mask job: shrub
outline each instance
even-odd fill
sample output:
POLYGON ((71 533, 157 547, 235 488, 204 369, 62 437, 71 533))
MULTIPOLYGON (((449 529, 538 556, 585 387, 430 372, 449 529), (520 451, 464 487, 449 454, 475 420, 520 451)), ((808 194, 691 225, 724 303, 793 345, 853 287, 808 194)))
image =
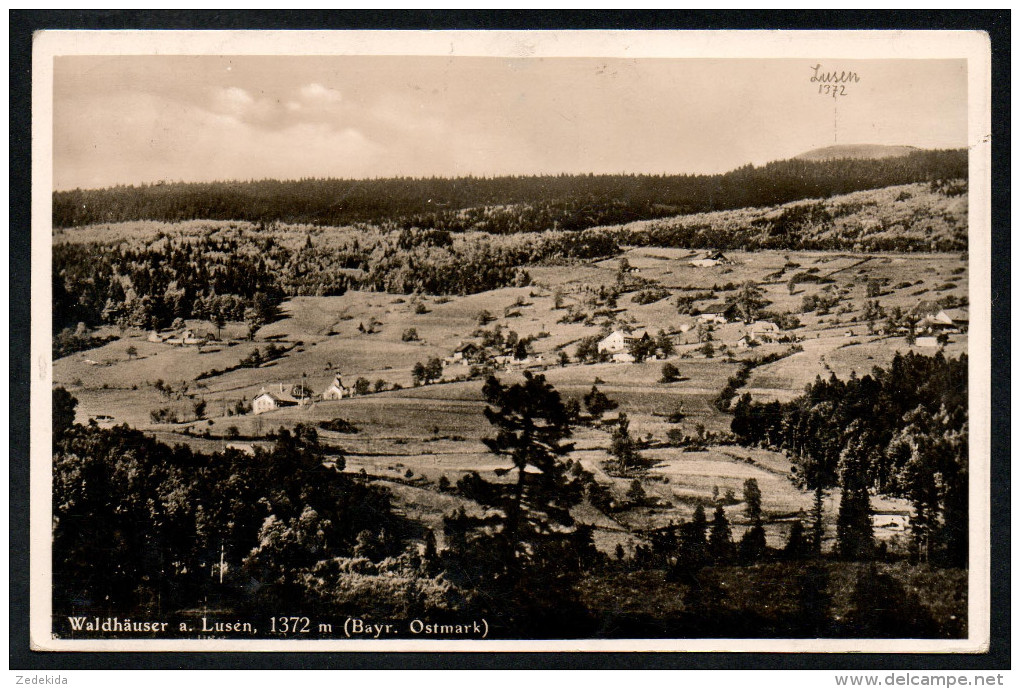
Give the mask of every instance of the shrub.
POLYGON ((662 365, 660 383, 671 383, 680 379, 680 373, 676 366, 671 363, 666 363, 662 365))
POLYGON ((327 421, 323 421, 318 424, 321 429, 334 432, 348 434, 354 434, 359 432, 359 429, 352 423, 340 417, 327 421))
POLYGON ((669 297, 669 291, 662 288, 655 287, 639 291, 632 298, 632 302, 640 305, 644 305, 656 302, 669 297))

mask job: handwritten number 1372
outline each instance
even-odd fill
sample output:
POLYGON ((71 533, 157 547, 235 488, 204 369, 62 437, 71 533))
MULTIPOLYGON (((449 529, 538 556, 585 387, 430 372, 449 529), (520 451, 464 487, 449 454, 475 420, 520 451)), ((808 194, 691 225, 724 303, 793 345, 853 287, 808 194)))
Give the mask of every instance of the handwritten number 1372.
POLYGON ((824 95, 830 95, 834 98, 847 95, 845 89, 845 85, 834 85, 820 84, 818 88, 818 93, 824 95))

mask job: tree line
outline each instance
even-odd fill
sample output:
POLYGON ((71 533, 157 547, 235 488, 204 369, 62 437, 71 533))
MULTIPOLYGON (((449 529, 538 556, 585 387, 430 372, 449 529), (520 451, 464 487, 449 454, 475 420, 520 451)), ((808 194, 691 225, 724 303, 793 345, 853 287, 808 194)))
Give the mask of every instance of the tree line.
POLYGON ((196 183, 172 183, 54 192, 53 197, 53 225, 59 227, 140 220, 172 222, 195 219, 247 220, 253 222, 279 221, 334 226, 368 223, 398 228, 416 227, 457 232, 477 230, 500 234, 558 229, 571 230, 683 214, 779 204, 806 198, 820 198, 884 186, 968 177, 966 150, 916 151, 902 157, 871 160, 849 159, 820 161, 784 160, 757 166, 747 165, 720 175, 583 175, 440 178, 397 178, 366 180, 318 179, 196 183))

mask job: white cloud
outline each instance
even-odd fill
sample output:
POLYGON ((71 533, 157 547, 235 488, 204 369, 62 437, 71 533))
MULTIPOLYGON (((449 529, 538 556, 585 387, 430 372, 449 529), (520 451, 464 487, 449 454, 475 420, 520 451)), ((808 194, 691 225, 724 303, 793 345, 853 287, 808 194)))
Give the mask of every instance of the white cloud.
POLYGON ((214 108, 218 111, 237 116, 244 116, 251 108, 255 104, 255 100, 248 92, 241 88, 235 87, 227 87, 217 91, 214 98, 214 108))
MULTIPOLYGON (((379 161, 390 153, 354 127, 338 128, 326 122, 300 122, 268 128, 238 116, 192 107, 160 95, 133 93, 109 97, 66 100, 56 110, 54 147, 54 184, 57 189, 110 186, 114 184, 185 180, 192 181, 263 178, 293 179, 308 176, 362 177, 379 175, 379 161)), ((258 109, 259 100, 250 106, 258 109)))
POLYGON ((338 90, 326 87, 318 83, 311 83, 303 86, 299 89, 299 94, 301 98, 307 102, 325 105, 330 105, 339 103, 342 99, 342 95, 338 90))

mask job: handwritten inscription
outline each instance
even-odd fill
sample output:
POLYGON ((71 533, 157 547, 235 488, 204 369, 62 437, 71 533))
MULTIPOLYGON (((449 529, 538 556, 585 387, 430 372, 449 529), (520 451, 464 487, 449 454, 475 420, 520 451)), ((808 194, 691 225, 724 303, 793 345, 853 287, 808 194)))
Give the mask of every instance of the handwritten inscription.
POLYGON ((822 64, 818 63, 810 68, 812 75, 809 82, 818 84, 818 94, 835 98, 848 95, 847 86, 851 84, 858 84, 861 80, 860 75, 852 71, 834 70, 828 71, 824 69, 822 64))

